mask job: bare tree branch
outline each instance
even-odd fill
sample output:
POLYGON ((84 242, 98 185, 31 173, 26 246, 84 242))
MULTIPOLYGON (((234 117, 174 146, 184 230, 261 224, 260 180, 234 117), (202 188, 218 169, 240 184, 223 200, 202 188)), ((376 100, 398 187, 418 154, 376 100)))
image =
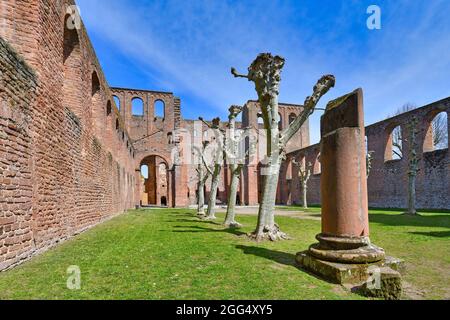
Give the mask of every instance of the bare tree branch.
POLYGON ((235 68, 231 68, 231 72, 234 77, 237 78, 244 78, 249 79, 248 75, 239 74, 235 68))
POLYGON ((320 100, 329 90, 335 86, 335 77, 332 75, 325 75, 320 79, 314 87, 312 96, 307 97, 304 104, 304 108, 301 114, 297 116, 295 120, 285 129, 281 135, 281 144, 286 145, 289 141, 298 131, 304 123, 314 111, 317 104, 320 100))

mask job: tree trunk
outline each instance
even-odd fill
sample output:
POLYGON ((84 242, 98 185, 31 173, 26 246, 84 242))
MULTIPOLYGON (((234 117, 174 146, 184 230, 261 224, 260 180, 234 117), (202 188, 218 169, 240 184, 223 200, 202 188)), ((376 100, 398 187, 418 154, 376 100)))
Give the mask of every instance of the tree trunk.
POLYGON ((214 173, 212 179, 211 188, 209 198, 207 213, 206 219, 210 220, 214 220, 216 219, 215 212, 216 207, 216 203, 218 188, 220 181, 220 176, 222 165, 220 164, 216 164, 215 166, 214 173))
POLYGON ((304 209, 308 209, 307 194, 307 182, 303 182, 302 184, 303 196, 303 207, 304 209))
POLYGON ((409 174, 408 193, 408 210, 407 214, 412 215, 417 215, 416 204, 416 177, 419 170, 418 166, 419 160, 417 153, 417 142, 416 138, 418 133, 417 128, 418 121, 416 117, 413 117, 408 124, 410 149, 409 152, 409 169, 408 176, 409 174))
POLYGON ((227 211, 225 220, 224 225, 231 228, 239 228, 243 226, 235 221, 235 209, 236 203, 237 193, 240 177, 242 166, 238 165, 230 165, 231 175, 231 181, 229 194, 228 201, 227 211))
POLYGON ((197 211, 199 216, 203 216, 205 215, 204 206, 204 183, 203 178, 201 178, 198 185, 198 211, 197 211))
POLYGON ((264 177, 263 186, 262 200, 259 208, 258 221, 257 226, 255 232, 251 235, 255 240, 260 241, 267 239, 273 241, 289 239, 289 238, 285 233, 281 232, 279 226, 275 222, 275 217, 274 213, 275 209, 276 193, 278 185, 279 174, 279 170, 276 172, 271 172, 271 174, 264 177))
POLYGON ((407 214, 411 215, 415 215, 417 214, 416 205, 416 175, 410 173, 409 177, 408 196, 408 210, 407 214))

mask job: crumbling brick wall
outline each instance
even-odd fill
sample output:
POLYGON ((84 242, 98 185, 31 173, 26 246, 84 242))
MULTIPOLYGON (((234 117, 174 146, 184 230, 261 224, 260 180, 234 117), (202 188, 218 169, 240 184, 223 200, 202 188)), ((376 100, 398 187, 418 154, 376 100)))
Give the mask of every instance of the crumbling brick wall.
POLYGON ((0 271, 13 266, 92 226, 132 207, 137 203, 135 151, 119 113, 113 102, 111 93, 84 27, 73 30, 67 30, 67 8, 75 3, 71 1, 52 2, 33 0, 26 3, 15 1, 2 1, 0 8, 0 19, 3 23, 0 32, 0 252, 0 271))

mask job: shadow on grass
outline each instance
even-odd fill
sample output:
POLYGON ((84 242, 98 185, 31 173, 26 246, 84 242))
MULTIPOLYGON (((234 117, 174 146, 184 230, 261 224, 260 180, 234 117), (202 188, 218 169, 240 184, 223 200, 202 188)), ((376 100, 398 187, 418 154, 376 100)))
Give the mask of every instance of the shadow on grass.
POLYGON ((434 232, 409 232, 412 234, 425 236, 429 237, 444 238, 450 238, 450 231, 438 231, 434 232))
POLYGON ((168 213, 164 216, 175 217, 188 217, 195 218, 197 217, 196 214, 188 212, 184 213, 183 213, 172 212, 168 213))
POLYGON ((223 229, 215 229, 207 228, 199 226, 174 226, 174 228, 191 228, 188 230, 175 230, 172 232, 179 233, 218 233, 222 232, 223 233, 227 233, 235 235, 240 236, 246 235, 246 233, 233 228, 223 229))
POLYGON ((295 260, 295 255, 289 253, 272 250, 264 248, 251 246, 237 245, 236 248, 242 250, 244 254, 247 254, 265 258, 284 265, 297 267, 295 260))
POLYGON ((294 267, 298 270, 316 279, 327 282, 327 283, 335 285, 334 283, 315 274, 303 268, 296 263, 296 256, 293 254, 268 249, 264 248, 251 246, 237 245, 236 248, 243 251, 244 254, 252 255, 264 258, 283 265, 294 267))
POLYGON ((410 216, 401 214, 397 215, 387 214, 380 214, 372 213, 369 217, 370 222, 378 223, 390 226, 408 226, 431 227, 439 227, 450 228, 450 215, 421 216, 410 216))
POLYGON ((167 222, 178 222, 195 223, 199 223, 215 225, 221 225, 220 223, 208 220, 204 220, 196 218, 195 218, 191 220, 187 219, 178 219, 170 221, 167 222))

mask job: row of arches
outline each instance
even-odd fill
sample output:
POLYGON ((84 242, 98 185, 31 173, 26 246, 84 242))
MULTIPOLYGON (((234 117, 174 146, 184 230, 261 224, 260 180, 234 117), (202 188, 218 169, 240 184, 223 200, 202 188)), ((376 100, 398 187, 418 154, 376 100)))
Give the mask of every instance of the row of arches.
MULTIPOLYGON (((446 149, 448 148, 448 115, 446 111, 432 113, 425 125, 425 131, 423 137, 423 142, 422 149, 424 153, 429 152, 446 149)), ((388 127, 387 132, 387 140, 385 152, 385 161, 401 160, 404 156, 404 149, 405 145, 408 141, 408 133, 403 129, 407 129, 401 124, 395 124, 388 127)), ((421 125, 419 124, 417 129, 420 129, 421 125)))
MULTIPOLYGON (((87 104, 86 93, 83 89, 83 82, 87 82, 83 79, 84 69, 88 67, 84 62, 80 40, 80 35, 77 29, 70 23, 73 18, 69 13, 64 19, 63 50, 63 70, 64 74, 63 89, 63 105, 71 110, 80 120, 81 124, 88 130, 93 131, 98 138, 106 140, 109 128, 113 126, 114 122, 112 104, 112 100, 105 97, 106 89, 102 89, 102 85, 97 71, 95 65, 89 66, 91 68, 90 77, 90 104, 87 104)), ((123 144, 126 148, 130 155, 134 157, 134 152, 131 144, 127 138, 124 131, 120 127, 119 119, 115 116, 115 125, 117 133, 121 138, 123 144)))
MULTIPOLYGON (((278 129, 281 131, 285 129, 284 123, 283 121, 283 117, 281 113, 279 113, 278 116, 278 129)), ((288 124, 290 125, 296 118, 298 116, 294 113, 291 113, 288 118, 289 120, 288 124)), ((258 124, 263 125, 264 123, 264 122, 262 117, 258 117, 258 124)))
MULTIPOLYGON (((135 97, 131 99, 131 114, 134 116, 144 116, 145 113, 144 102, 141 98, 137 97, 135 97)), ((159 99, 154 102, 154 117, 156 118, 160 118, 165 119, 165 102, 160 99, 159 99)), ((121 102, 120 98, 113 94, 113 98, 118 109, 121 110, 121 102)))

